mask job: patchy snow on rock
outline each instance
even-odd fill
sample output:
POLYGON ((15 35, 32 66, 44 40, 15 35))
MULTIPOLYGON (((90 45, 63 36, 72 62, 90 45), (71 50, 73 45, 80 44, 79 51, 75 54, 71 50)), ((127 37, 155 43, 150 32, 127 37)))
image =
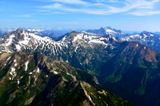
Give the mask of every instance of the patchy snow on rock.
POLYGON ((76 42, 78 40, 83 38, 83 33, 79 33, 81 34, 77 34, 76 37, 75 35, 73 41, 71 42, 76 42))
POLYGON ((16 46, 16 50, 19 51, 21 50, 21 46, 19 45, 14 45, 16 46))
POLYGON ((18 64, 16 63, 14 64, 15 68, 18 64))
POLYGON ((24 35, 24 40, 19 41, 19 44, 23 45, 27 45, 29 42, 30 38, 26 35, 24 35))
POLYGON ((14 63, 16 63, 16 59, 14 59, 14 63))
MULTIPOLYGON (((106 45, 108 44, 104 42, 107 42, 109 39, 103 37, 91 35, 88 35, 84 33, 80 33, 75 36, 74 37, 72 42, 78 42, 80 40, 84 41, 84 42, 93 44, 93 43, 106 45)), ((75 51, 77 50, 76 48, 75 51)))
POLYGON ((10 78, 9 76, 9 80, 12 80, 11 76, 10 78))
POLYGON ((34 77, 34 81, 36 84, 37 79, 38 79, 36 75, 32 76, 34 77))
POLYGON ((39 73, 40 73, 40 69, 38 67, 36 72, 39 73))
POLYGON ((29 70, 28 69, 28 65, 29 61, 28 60, 25 64, 25 71, 29 70))
POLYGON ((64 62, 69 63, 69 61, 67 60, 64 62))
POLYGON ((106 31, 105 29, 106 33, 113 34, 111 33, 116 33, 116 32, 110 29, 106 29, 106 31))
POLYGON ((149 35, 152 37, 155 35, 151 34, 149 35))
POLYGON ((11 73, 15 73, 15 68, 13 67, 11 67, 11 72, 10 70, 11 73))
POLYGON ((28 73, 31 75, 34 73, 30 72, 28 73))
POLYGON ((78 46, 76 46, 74 50, 76 52, 77 52, 78 46))
POLYGON ((12 36, 11 34, 7 40, 7 43, 5 43, 5 46, 10 46, 12 43, 12 41, 15 36, 15 35, 12 34, 12 36))
POLYGON ((14 76, 15 78, 17 74, 15 70, 17 70, 13 67, 11 67, 11 71, 9 73, 12 77, 12 81, 14 78, 14 76))
POLYGON ((15 68, 18 64, 15 58, 14 60, 14 66, 15 68))
POLYGON ((17 82, 18 86, 20 83, 20 81, 18 79, 17 82))
POLYGON ((53 72, 56 76, 58 73, 57 71, 53 71, 53 72))
POLYGON ((24 77, 22 76, 19 78, 22 79, 24 77))
POLYGON ((106 45, 104 44, 107 44, 102 41, 94 39, 94 40, 89 41, 89 43, 93 43, 102 44, 106 45))
POLYGON ((6 61, 8 62, 9 61, 11 57, 8 57, 6 61))
POLYGON ((40 32, 44 30, 40 29, 27 29, 27 31, 34 32, 40 32))

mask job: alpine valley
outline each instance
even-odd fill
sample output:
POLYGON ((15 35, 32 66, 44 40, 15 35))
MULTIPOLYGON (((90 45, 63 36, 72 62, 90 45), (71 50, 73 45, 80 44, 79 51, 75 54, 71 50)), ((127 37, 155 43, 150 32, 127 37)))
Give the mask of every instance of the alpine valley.
POLYGON ((160 104, 160 62, 160 33, 155 33, 144 31, 144 32, 129 34, 123 32, 109 27, 96 29, 91 29, 83 31, 73 31, 56 38, 52 36, 53 31, 39 31, 23 29, 19 29, 5 33, 1 33, 2 37, 0 39, 0 106, 73 106, 159 106, 160 104))

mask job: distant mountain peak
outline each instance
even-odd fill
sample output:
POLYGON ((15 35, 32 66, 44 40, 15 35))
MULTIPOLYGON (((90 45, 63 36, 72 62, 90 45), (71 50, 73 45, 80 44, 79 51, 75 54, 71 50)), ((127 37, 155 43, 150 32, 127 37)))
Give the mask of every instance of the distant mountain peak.
POLYGON ((90 29, 85 31, 91 33, 96 34, 102 36, 107 36, 111 38, 115 37, 116 38, 120 38, 123 34, 121 30, 119 30, 106 26, 108 27, 102 27, 98 29, 90 29))

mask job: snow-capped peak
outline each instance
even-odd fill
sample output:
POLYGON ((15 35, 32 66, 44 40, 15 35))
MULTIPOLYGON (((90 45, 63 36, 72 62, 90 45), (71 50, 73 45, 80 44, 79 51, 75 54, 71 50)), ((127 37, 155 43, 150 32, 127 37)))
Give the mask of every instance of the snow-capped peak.
POLYGON ((117 30, 110 27, 102 27, 98 29, 88 30, 86 30, 86 32, 95 34, 103 36, 106 36, 107 34, 107 36, 119 38, 122 34, 123 35, 121 31, 122 30, 117 30))
POLYGON ((69 35, 67 35, 61 40, 64 42, 73 43, 71 44, 75 46, 84 44, 89 45, 91 46, 96 44, 100 45, 107 46, 111 45, 111 41, 116 41, 116 39, 111 39, 113 38, 99 36, 92 34, 91 34, 84 32, 78 32, 80 33, 76 32, 71 32, 73 33, 69 33, 69 35))
POLYGON ((40 29, 27 29, 27 31, 34 32, 40 32, 44 30, 40 29))
POLYGON ((105 32, 111 34, 116 33, 114 30, 110 29, 106 29, 105 31, 107 31, 105 32))
POLYGON ((52 46, 54 47, 52 48, 56 47, 56 49, 59 48, 60 43, 59 42, 55 42, 55 41, 48 37, 42 37, 32 32, 22 29, 17 29, 17 30, 7 34, 4 39, 1 40, 2 44, 0 46, 0 51, 2 48, 2 51, 7 51, 11 52, 16 50, 17 51, 25 50, 29 49, 32 50, 41 49, 48 48, 52 46))
POLYGON ((32 38, 43 41, 51 41, 51 39, 50 38, 45 36, 46 37, 42 37, 34 33, 29 31, 24 31, 23 29, 23 33, 22 31, 21 35, 28 38, 32 38))

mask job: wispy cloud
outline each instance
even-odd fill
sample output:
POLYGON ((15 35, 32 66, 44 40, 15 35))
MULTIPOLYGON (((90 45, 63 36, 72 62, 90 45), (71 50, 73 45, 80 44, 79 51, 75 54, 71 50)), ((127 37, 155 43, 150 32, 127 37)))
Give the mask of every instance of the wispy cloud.
POLYGON ((133 12, 129 13, 129 14, 137 16, 147 16, 156 15, 160 14, 160 11, 137 11, 133 12))
POLYGON ((123 0, 123 3, 121 0, 121 2, 117 0, 107 0, 109 1, 103 0, 97 0, 93 1, 85 0, 52 0, 52 3, 47 5, 42 6, 41 9, 50 11, 55 12, 73 13, 78 13, 91 14, 108 15, 112 14, 123 13, 131 15, 140 16, 155 15, 160 14, 160 8, 159 8, 155 5, 160 4, 160 0, 123 0))
POLYGON ((89 3, 81 0, 52 0, 53 2, 57 2, 67 4, 74 4, 75 5, 76 4, 81 5, 85 5, 89 3))
POLYGON ((42 7, 43 9, 47 9, 52 11, 54 14, 56 12, 57 14, 57 11, 67 13, 75 13, 73 12, 78 13, 94 14, 106 14, 103 12, 106 12, 99 9, 93 9, 95 10, 88 8, 80 8, 82 7, 78 8, 69 7, 63 4, 59 3, 55 3, 53 4, 47 5, 42 7))

